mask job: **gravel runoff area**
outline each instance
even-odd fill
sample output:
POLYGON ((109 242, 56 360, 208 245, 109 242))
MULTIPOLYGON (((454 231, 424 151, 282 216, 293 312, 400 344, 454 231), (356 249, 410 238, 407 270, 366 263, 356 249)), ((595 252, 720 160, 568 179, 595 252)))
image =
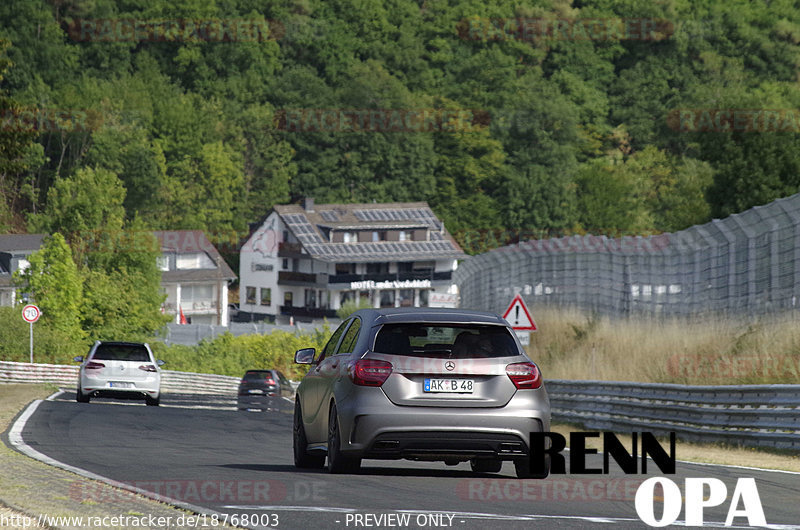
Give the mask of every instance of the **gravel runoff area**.
POLYGON ((150 529, 184 528, 188 526, 187 520, 193 513, 36 461, 8 447, 8 430, 19 413, 34 399, 44 399, 58 390, 54 387, 46 385, 0 384, 0 432, 5 433, 0 448, 0 528, 48 528, 69 529, 96 528, 121 529, 125 528, 150 529), (80 492, 92 491, 90 498, 80 492))

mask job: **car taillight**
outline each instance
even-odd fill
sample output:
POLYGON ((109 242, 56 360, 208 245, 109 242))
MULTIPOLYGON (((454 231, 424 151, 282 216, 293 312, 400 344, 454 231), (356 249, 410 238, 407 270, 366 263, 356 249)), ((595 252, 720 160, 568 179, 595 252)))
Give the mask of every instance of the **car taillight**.
POLYGON ((102 363, 91 361, 93 362, 88 362, 85 367, 85 369, 100 369, 105 368, 105 365, 102 363))
POLYGON ((275 385, 275 383, 274 379, 270 378, 265 381, 267 385, 275 385))
POLYGON ((541 376, 537 366, 531 362, 524 362, 522 363, 516 363, 507 365, 506 372, 509 377, 517 389, 538 389, 541 385, 541 376))
POLYGON ((355 385, 378 387, 382 385, 391 374, 393 368, 391 363, 386 361, 378 360, 363 359, 350 363, 348 367, 349 376, 355 385))
POLYGON ((157 370, 155 366, 151 364, 147 364, 149 365, 143 365, 139 366, 139 369, 148 372, 156 372, 157 370))

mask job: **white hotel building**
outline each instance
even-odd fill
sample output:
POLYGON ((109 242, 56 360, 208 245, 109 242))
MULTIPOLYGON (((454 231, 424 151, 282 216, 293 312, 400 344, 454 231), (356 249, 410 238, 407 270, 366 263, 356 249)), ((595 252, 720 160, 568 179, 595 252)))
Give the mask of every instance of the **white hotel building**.
POLYGON ((426 203, 314 204, 312 199, 306 199, 302 205, 277 205, 253 232, 240 251, 240 318, 286 322, 291 316, 295 321, 335 317, 337 309, 349 299, 367 298, 373 307, 398 307, 407 306, 456 307, 458 302, 456 287, 451 278, 459 261, 467 257, 426 203))

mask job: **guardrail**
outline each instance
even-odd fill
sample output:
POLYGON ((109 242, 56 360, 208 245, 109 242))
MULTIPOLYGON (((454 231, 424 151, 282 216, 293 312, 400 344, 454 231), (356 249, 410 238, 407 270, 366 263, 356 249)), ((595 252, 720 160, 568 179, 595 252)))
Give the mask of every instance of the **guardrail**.
MULTIPOLYGON (((664 435, 673 432, 685 440, 712 443, 720 442, 758 447, 800 450, 800 385, 687 386, 683 385, 622 382, 549 380, 546 384, 550 400, 554 422, 577 423, 591 429, 615 431, 646 431, 664 435)), ((0 361, 0 383, 50 383, 69 388, 77 385, 78 366, 22 363, 0 361)), ((165 392, 236 395, 239 381, 237 377, 162 370, 162 387, 165 392)))
POLYGON ((725 443, 758 447, 800 450, 800 385, 752 385, 696 386, 625 382, 552 380, 546 382, 554 422, 577 423, 591 429, 614 431, 647 431, 662 435, 672 432, 684 440, 711 443, 725 443))
MULTIPOLYGON (((35 364, 0 361, 0 384, 9 383, 49 383, 68 388, 77 387, 78 366, 46 364, 35 364)), ((162 390, 166 392, 200 394, 228 395, 236 396, 240 379, 236 377, 165 370, 162 370, 162 390)))

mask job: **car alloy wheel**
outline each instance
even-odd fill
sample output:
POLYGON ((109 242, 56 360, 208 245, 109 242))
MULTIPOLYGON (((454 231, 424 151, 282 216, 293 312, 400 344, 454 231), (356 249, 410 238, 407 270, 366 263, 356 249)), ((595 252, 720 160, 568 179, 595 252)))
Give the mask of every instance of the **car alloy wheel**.
POLYGON ((335 474, 358 472, 361 464, 361 459, 357 458, 349 457, 341 452, 341 431, 339 427, 338 414, 334 403, 330 410, 328 430, 328 443, 327 466, 329 472, 335 474))
POLYGON ((325 455, 312 455, 307 452, 307 441, 302 420, 302 414, 299 401, 295 401, 293 429, 293 442, 294 462, 296 467, 301 468, 311 468, 320 469, 324 467, 325 463, 325 455))

